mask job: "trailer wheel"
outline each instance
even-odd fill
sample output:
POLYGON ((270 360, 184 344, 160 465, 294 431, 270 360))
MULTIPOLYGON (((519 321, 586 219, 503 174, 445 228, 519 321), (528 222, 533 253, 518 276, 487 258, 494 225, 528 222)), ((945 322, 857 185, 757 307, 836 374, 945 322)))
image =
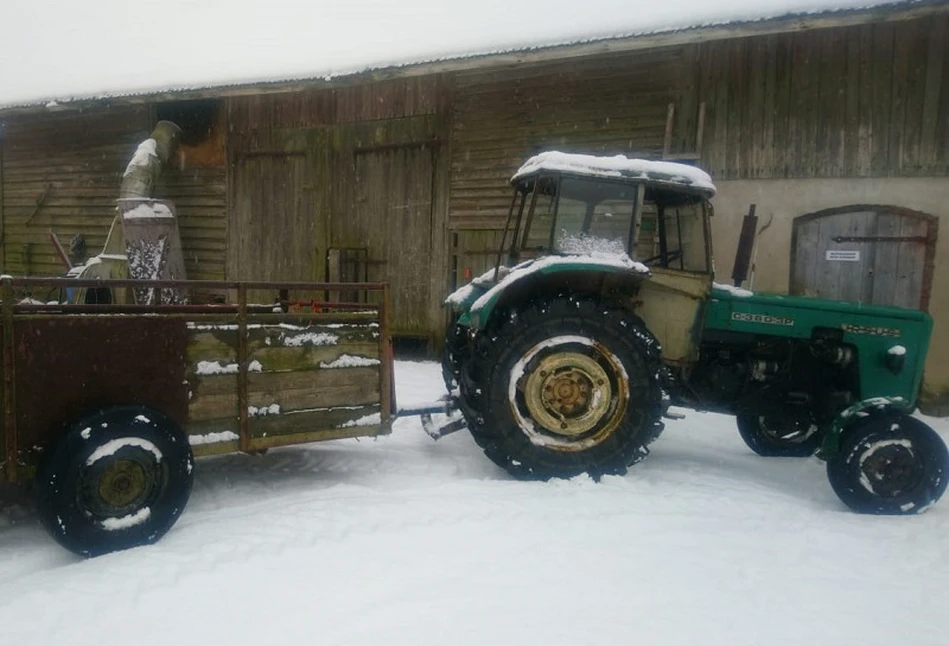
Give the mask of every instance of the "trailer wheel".
POLYGON ((760 456, 769 457, 808 457, 814 454, 822 443, 823 435, 808 413, 802 411, 799 415, 783 415, 779 414, 763 415, 742 414, 737 416, 737 424, 740 436, 749 448, 760 456))
POLYGON ((192 487, 193 456, 187 439, 174 422, 161 413, 143 406, 121 406, 98 412, 71 424, 41 466, 37 479, 38 508, 41 520, 54 539, 67 549, 83 556, 93 556, 155 542, 171 528, 187 503, 192 487))
POLYGON ((478 358, 480 375, 485 375, 483 423, 468 426, 478 443, 495 463, 519 478, 569 477, 584 472, 597 475, 621 473, 648 453, 646 445, 659 435, 662 394, 659 382, 660 350, 658 342, 646 331, 639 320, 622 310, 601 305, 591 299, 561 297, 529 306, 505 318, 504 322, 491 335, 490 349, 478 358))
POLYGON ((839 451, 827 464, 827 474, 834 491, 845 504, 858 513, 905 515, 921 513, 938 500, 946 490, 949 474, 949 451, 940 436, 926 424, 914 418, 901 415, 862 418, 845 431, 839 451))

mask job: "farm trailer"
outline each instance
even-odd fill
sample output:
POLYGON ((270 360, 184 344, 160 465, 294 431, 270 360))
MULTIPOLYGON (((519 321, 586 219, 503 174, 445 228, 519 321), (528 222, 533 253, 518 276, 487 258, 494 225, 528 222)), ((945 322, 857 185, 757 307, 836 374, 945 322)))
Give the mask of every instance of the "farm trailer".
POLYGON ((61 545, 81 555, 94 555, 158 540, 176 521, 191 494, 193 457, 242 451, 252 453, 278 446, 389 433, 394 410, 392 358, 387 318, 388 290, 384 284, 342 284, 124 280, 110 281, 2 277, 1 284, 3 395, 0 405, 0 478, 8 484, 34 485, 41 522, 61 545), (141 290, 170 289, 190 293, 231 292, 233 304, 61 304, 67 289, 141 290), (275 297, 269 304, 251 304, 265 295, 275 297))

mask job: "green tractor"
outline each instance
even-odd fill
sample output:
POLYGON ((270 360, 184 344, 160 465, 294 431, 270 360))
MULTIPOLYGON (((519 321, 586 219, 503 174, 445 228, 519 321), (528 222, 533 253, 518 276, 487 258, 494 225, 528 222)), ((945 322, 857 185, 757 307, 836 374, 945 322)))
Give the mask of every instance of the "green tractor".
POLYGON ((621 473, 648 454, 648 445, 660 435, 671 405, 735 415, 742 439, 761 456, 821 456, 835 493, 854 511, 907 515, 925 510, 946 491, 949 453, 938 433, 913 416, 933 320, 925 312, 797 297, 759 294, 715 283, 710 240, 711 199, 716 189, 706 172, 677 163, 547 152, 529 159, 511 179, 515 193, 495 267, 447 298, 453 312, 442 363, 447 384, 471 434, 489 458, 516 477, 542 478, 621 473))

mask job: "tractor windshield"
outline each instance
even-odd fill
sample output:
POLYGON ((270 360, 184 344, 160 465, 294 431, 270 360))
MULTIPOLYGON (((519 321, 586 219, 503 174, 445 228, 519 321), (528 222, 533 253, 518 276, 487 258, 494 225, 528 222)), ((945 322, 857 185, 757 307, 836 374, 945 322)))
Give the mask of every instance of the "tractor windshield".
POLYGON ((526 252, 580 254, 601 251, 613 253, 626 253, 634 217, 638 188, 634 185, 606 182, 593 182, 584 179, 565 177, 561 180, 559 199, 555 190, 539 192, 532 218, 528 218, 522 249, 526 252))
MULTIPOLYGON (((539 176, 534 184, 536 195, 531 196, 532 208, 528 208, 517 239, 517 257, 523 259, 549 254, 627 253, 634 259, 649 265, 703 273, 709 271, 708 235, 705 214, 700 201, 671 190, 660 190, 643 184, 563 175, 565 176, 539 176), (637 200, 643 201, 637 210, 637 200)), ((525 193, 521 199, 527 201, 529 196, 525 193)))

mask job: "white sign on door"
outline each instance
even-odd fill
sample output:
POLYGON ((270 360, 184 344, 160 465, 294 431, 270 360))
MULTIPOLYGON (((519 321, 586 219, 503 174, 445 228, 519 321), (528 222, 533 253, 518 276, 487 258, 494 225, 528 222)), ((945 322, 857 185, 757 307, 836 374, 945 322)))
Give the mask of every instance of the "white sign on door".
POLYGON ((860 261, 860 250, 827 250, 825 257, 826 261, 849 262, 856 262, 860 261))

